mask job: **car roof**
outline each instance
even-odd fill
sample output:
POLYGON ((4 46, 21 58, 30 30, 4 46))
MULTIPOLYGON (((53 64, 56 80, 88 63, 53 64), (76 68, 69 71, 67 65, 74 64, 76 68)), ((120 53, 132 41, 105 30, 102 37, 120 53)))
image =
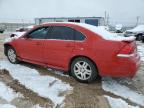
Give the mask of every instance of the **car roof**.
POLYGON ((83 23, 69 22, 47 22, 49 23, 44 23, 41 25, 45 26, 43 25, 48 26, 52 25, 57 26, 57 25, 64 26, 70 26, 74 27, 75 26, 80 27, 92 32, 102 38, 106 40, 118 41, 131 40, 129 41, 133 40, 132 41, 136 38, 132 37, 126 37, 120 36, 115 33, 112 33, 108 31, 103 27, 99 26, 101 27, 97 27, 89 24, 83 23))

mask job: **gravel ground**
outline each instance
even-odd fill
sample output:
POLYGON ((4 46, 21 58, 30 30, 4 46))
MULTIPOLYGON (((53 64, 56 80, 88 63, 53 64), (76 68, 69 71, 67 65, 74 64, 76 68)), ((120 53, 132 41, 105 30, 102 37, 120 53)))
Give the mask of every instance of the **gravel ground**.
MULTIPOLYGON (((65 103, 65 108, 110 108, 110 106, 107 99, 103 96, 107 95, 118 98, 119 97, 111 93, 107 92, 102 89, 102 83, 100 79, 95 82, 91 84, 83 84, 79 83, 76 81, 71 77, 67 77, 67 75, 62 75, 54 74, 56 73, 52 70, 49 70, 43 67, 32 64, 26 63, 22 63, 22 65, 38 70, 41 75, 47 75, 55 77, 60 79, 68 83, 74 88, 72 93, 66 96, 65 103)), ((141 66, 136 75, 133 79, 127 78, 112 78, 120 84, 124 85, 128 87, 133 90, 135 90, 139 93, 143 94, 144 96, 144 61, 143 63, 142 61, 141 66)), ((30 107, 26 105, 37 104, 47 103, 48 101, 49 100, 44 100, 44 101, 39 103, 33 98, 27 98, 26 94, 25 96, 24 94, 24 101, 17 107, 20 108, 30 108, 30 107), (29 104, 26 104, 27 103, 29 104)), ((6 59, 6 58, 3 53, 3 46, 2 46, 4 38, 8 37, 7 36, 6 34, 2 35, 1 33, 0 36, 0 59, 6 59)), ((0 81, 2 81, 7 84, 7 83, 8 82, 3 79, 7 79, 13 82, 13 79, 8 75, 10 74, 6 74, 4 75, 0 75, 0 77, 4 77, 0 79, 0 81)), ((14 85, 8 85, 12 88, 18 92, 25 94, 21 89, 17 89, 19 88, 19 85, 17 83, 14 85)), ((131 105, 135 105, 133 103, 128 100, 124 100, 131 105)), ((14 101, 15 104, 19 104, 19 99, 18 99, 14 101)), ((144 44, 138 42, 138 45, 143 46, 144 44)), ((4 101, 0 99, 0 104, 4 102, 4 101)), ((41 97, 37 97, 37 99, 41 99, 41 97)), ((143 106, 140 106, 140 108, 144 108, 143 106)), ((31 95, 29 96, 34 96, 30 93, 31 95)), ((26 88, 25 90, 27 90, 26 88)))

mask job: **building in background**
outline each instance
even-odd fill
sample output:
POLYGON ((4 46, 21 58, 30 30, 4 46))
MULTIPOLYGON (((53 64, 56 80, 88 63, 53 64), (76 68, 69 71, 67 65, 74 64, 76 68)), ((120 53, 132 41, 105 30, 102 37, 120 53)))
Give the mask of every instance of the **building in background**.
POLYGON ((56 17, 52 17, 54 18, 35 18, 35 23, 36 25, 41 24, 47 22, 72 22, 85 23, 90 24, 96 26, 103 26, 104 24, 104 18, 102 17, 58 17, 60 18, 56 17))

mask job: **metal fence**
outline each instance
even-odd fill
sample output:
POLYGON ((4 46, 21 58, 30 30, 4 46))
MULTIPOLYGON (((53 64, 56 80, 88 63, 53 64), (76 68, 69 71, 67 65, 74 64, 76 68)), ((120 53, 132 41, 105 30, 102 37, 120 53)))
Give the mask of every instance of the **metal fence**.
POLYGON ((5 31, 12 32, 16 31, 17 28, 26 27, 31 25, 35 25, 32 23, 0 23, 0 25, 6 26, 5 27, 5 31))

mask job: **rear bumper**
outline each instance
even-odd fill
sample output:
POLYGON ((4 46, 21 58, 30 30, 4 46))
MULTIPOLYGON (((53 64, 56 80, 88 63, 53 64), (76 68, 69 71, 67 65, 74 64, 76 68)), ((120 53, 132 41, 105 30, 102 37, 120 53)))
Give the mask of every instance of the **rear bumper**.
POLYGON ((134 77, 139 68, 141 63, 139 54, 138 53, 136 57, 132 57, 128 60, 129 64, 129 67, 132 67, 128 70, 129 72, 130 73, 126 76, 130 77, 134 77))
POLYGON ((116 59, 114 63, 113 61, 113 63, 106 66, 107 67, 106 69, 102 69, 101 73, 100 74, 101 76, 105 76, 118 77, 134 77, 140 66, 140 62, 141 63, 139 54, 134 54, 136 55, 125 56, 121 55, 123 56, 119 55, 121 56, 117 57, 117 61, 116 59))

